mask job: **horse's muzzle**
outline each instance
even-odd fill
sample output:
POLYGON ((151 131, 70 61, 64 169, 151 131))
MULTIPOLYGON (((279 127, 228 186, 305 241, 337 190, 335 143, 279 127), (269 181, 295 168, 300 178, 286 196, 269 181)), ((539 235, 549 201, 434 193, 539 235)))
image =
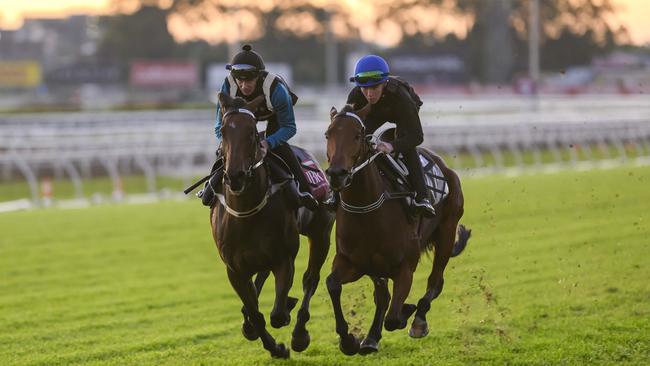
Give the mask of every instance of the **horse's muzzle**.
POLYGON ((330 185, 331 189, 337 192, 350 185, 352 177, 350 173, 347 169, 330 167, 326 171, 330 185))
POLYGON ((246 181, 246 175, 244 171, 239 171, 235 172, 224 172, 224 184, 229 187, 230 191, 235 194, 241 193, 245 189, 246 181))

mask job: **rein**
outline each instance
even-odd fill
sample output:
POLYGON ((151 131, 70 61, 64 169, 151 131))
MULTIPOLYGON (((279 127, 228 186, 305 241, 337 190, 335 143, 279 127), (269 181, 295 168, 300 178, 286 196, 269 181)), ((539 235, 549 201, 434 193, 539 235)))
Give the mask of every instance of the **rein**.
MULTIPOLYGON (((344 211, 351 213, 357 213, 361 214, 371 212, 380 208, 383 204, 387 200, 411 197, 411 192, 397 192, 391 193, 383 191, 375 201, 365 206, 358 206, 346 203, 341 196, 340 199, 340 204, 344 211)), ((378 156, 385 153, 381 152, 377 152, 360 164, 352 168, 350 175, 350 179, 352 180, 354 174, 370 164, 378 156)))
POLYGON ((271 185, 271 189, 267 189, 266 193, 260 203, 253 208, 249 210, 245 211, 238 211, 234 209, 227 204, 226 199, 224 194, 218 193, 216 195, 219 201, 229 214, 238 218, 244 218, 252 216, 256 214, 262 210, 267 204, 270 197, 277 192, 283 188, 283 186, 290 181, 286 180, 285 181, 271 185))

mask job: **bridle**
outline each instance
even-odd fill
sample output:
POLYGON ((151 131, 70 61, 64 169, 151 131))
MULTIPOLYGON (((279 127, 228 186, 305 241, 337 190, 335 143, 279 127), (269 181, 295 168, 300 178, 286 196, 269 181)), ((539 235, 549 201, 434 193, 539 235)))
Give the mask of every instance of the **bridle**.
MULTIPOLYGON (((225 121, 226 117, 237 114, 245 114, 251 117, 254 121, 258 121, 257 120, 253 112, 242 108, 232 109, 223 114, 222 119, 224 121, 223 126, 226 126, 225 121)), ((257 162, 253 161, 244 172, 246 180, 248 180, 252 177, 254 170, 261 166, 265 158, 261 157, 257 162)), ((259 135, 256 131, 255 136, 255 142, 252 146, 253 151, 251 155, 256 157, 257 153, 257 147, 260 143, 259 135)), ((225 162, 227 157, 224 154, 223 159, 225 168, 225 162)))
POLYGON ((333 118, 335 119, 341 116, 347 116, 353 118, 359 125, 361 129, 360 133, 365 139, 354 160, 353 166, 346 175, 346 183, 342 188, 347 188, 351 183, 355 173, 361 170, 372 162, 376 158, 383 153, 374 149, 370 140, 374 135, 365 135, 365 127, 360 117, 356 114, 352 112, 346 111, 338 114, 333 118), (374 154, 364 160, 363 157, 367 157, 369 153, 374 151, 374 154))
MULTIPOLYGON (((252 216, 261 211, 267 204, 270 197, 278 191, 282 189, 288 182, 288 179, 282 182, 268 185, 264 196, 259 203, 252 208, 244 211, 239 211, 234 209, 227 204, 225 195, 220 193, 216 193, 217 198, 221 204, 230 215, 239 218, 244 218, 252 216)), ((248 180, 253 177, 253 172, 258 168, 264 164, 264 157, 260 157, 258 161, 253 161, 245 171, 245 179, 248 180)), ((226 117, 235 114, 245 114, 249 116, 255 121, 257 120, 252 112, 246 109, 240 108, 227 111, 222 117, 223 125, 224 127, 226 117)), ((260 139, 256 129, 255 136, 255 144, 253 144, 253 156, 257 155, 260 139)), ((246 185, 245 184, 241 191, 235 192, 229 189, 235 196, 242 194, 246 185)), ((225 166, 226 157, 224 153, 224 170, 225 166)), ((224 184, 229 186, 228 182, 224 181, 224 184)), ((268 183, 270 183, 270 178, 268 178, 268 183)))

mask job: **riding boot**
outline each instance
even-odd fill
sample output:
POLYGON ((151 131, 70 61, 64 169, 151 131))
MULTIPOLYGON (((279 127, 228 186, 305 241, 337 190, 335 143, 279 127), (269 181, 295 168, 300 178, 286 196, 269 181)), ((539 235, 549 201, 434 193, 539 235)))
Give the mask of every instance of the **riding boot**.
POLYGON ((216 203, 216 193, 222 191, 222 184, 224 171, 223 166, 223 161, 221 157, 218 157, 212 168, 210 173, 211 177, 206 182, 203 188, 195 195, 202 199, 202 204, 206 206, 211 207, 216 203))
POLYGON ((322 203, 322 204, 327 210, 332 212, 336 212, 340 198, 339 197, 339 193, 334 191, 330 190, 327 195, 327 197, 322 203))
POLYGON ((285 187, 285 195, 292 206, 298 209, 301 205, 300 199, 293 175, 289 173, 285 162, 278 157, 270 154, 266 158, 270 169, 271 181, 275 184, 286 182, 285 187))
POLYGON ((296 188, 295 184, 291 184, 290 190, 296 194, 301 205, 311 210, 315 210, 318 206, 318 201, 313 196, 309 187, 309 184, 306 178, 298 160, 288 144, 281 144, 271 151, 283 159, 293 176, 298 185, 296 188))
POLYGON ((428 217, 432 217, 436 214, 435 209, 429 199, 424 179, 424 173, 416 149, 414 148, 403 152, 406 164, 409 171, 409 181, 416 194, 413 204, 422 214, 428 217))

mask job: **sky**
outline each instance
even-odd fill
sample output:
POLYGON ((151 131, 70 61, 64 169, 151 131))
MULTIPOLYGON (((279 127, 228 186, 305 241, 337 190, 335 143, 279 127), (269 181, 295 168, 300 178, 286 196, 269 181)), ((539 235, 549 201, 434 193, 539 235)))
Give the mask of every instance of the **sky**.
MULTIPOLYGON (((109 12, 111 0, 24 0, 20 1, 14 0, 0 0, 0 29, 14 29, 20 27, 23 17, 59 17, 71 14, 89 13, 94 14, 104 14, 109 12)), ((631 40, 637 44, 650 44, 650 23, 648 19, 650 15, 650 0, 612 0, 620 8, 619 12, 613 22, 627 27, 631 40)), ((342 3, 350 4, 357 2, 353 0, 342 0, 342 3)), ((379 30, 384 34, 391 34, 390 29, 379 30)))

